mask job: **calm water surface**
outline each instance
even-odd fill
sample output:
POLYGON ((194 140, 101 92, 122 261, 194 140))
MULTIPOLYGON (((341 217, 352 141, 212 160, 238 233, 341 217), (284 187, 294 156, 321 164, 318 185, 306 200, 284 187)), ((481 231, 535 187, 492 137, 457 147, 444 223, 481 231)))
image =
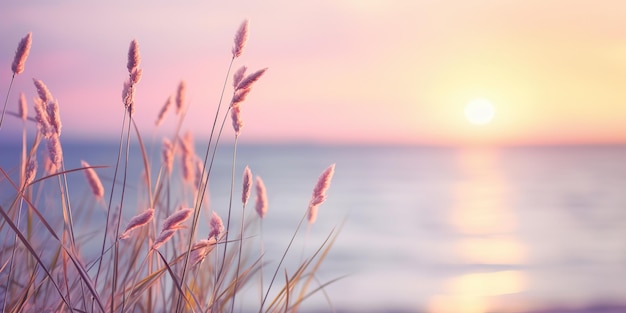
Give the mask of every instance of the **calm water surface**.
MULTIPOLYGON (((549 307, 575 308, 598 304, 626 304, 626 147, 542 147, 478 149, 401 147, 279 146, 242 145, 238 150, 235 200, 239 197, 241 171, 246 164, 265 181, 269 198, 269 209, 263 225, 263 237, 269 262, 266 277, 270 275, 305 209, 318 176, 330 163, 336 163, 336 171, 326 203, 321 206, 317 222, 303 231, 288 257, 287 268, 292 273, 302 258, 318 247, 334 227, 341 228, 339 236, 316 278, 322 283, 344 275, 350 275, 326 288, 330 305, 321 292, 311 298, 303 309, 326 312, 332 308, 354 312, 447 312, 526 311, 549 307)), ((232 148, 225 146, 219 152, 211 174, 210 207, 225 217, 228 207, 232 148)), ((79 167, 81 158, 94 165, 114 165, 117 149, 115 145, 65 144, 66 168, 79 167)), ((90 195, 81 173, 71 175, 70 186, 77 207, 84 204, 90 195)), ((20 147, 5 145, 0 150, 0 166, 7 170, 16 170, 20 147)), ((142 166, 135 146, 129 172, 130 189, 141 190, 138 184, 142 166)), ((131 192, 125 203, 131 215, 146 201, 131 192)), ((242 305, 242 310, 258 304, 258 290, 250 289, 243 297, 250 305, 242 305)), ((98 170, 109 189, 111 182, 112 168, 98 170)), ((161 158, 157 148, 147 152, 157 160, 161 158)), ((5 189, 0 200, 4 205, 10 198, 5 189)), ((235 220, 240 214, 240 205, 235 205, 235 220)), ((198 144, 197 149, 202 156, 205 148, 198 144)))

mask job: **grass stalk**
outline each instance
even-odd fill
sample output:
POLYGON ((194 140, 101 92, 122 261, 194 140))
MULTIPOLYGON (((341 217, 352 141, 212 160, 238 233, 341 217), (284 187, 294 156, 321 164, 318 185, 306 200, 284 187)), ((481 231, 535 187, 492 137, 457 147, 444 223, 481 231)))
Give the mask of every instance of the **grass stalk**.
MULTIPOLYGON (((307 214, 300 220, 266 289, 264 285, 264 262, 265 256, 263 221, 267 205, 266 196, 262 197, 265 209, 257 209, 260 216, 260 255, 249 254, 251 225, 256 221, 246 215, 251 173, 246 169, 240 222, 233 209, 240 129, 243 125, 239 115, 241 107, 253 84, 267 69, 263 69, 244 77, 247 68, 243 65, 233 76, 233 94, 229 106, 222 105, 235 59, 241 55, 247 39, 247 19, 239 28, 211 127, 203 159, 185 149, 185 161, 195 158, 195 178, 186 167, 180 185, 175 179, 169 160, 178 160, 174 150, 177 144, 192 145, 191 140, 181 141, 179 134, 189 107, 184 100, 185 85, 181 82, 176 100, 178 120, 172 142, 164 139, 164 146, 172 148, 172 154, 164 154, 164 162, 154 178, 148 153, 155 147, 145 146, 133 112, 135 88, 143 72, 139 67, 140 59, 137 41, 133 40, 129 49, 127 66, 129 77, 124 83, 122 98, 125 108, 121 125, 118 149, 107 204, 99 187, 93 187, 95 198, 106 211, 105 226, 85 231, 81 225, 90 223, 100 205, 92 205, 93 197, 78 197, 71 189, 71 173, 104 166, 89 166, 67 169, 58 140, 61 126, 58 116, 58 104, 41 81, 34 80, 40 98, 35 98, 36 117, 27 118, 25 96, 20 97, 19 114, 5 112, 15 75, 22 73, 30 42, 30 33, 22 40, 12 68, 13 73, 0 118, 0 127, 5 115, 19 117, 23 122, 21 155, 19 169, 0 170, 0 188, 15 194, 10 205, 0 206, 0 235, 6 258, 0 264, 0 274, 3 279, 0 310, 10 312, 24 311, 131 312, 167 311, 172 312, 233 312, 243 304, 245 285, 259 283, 260 311, 285 312, 297 311, 301 302, 311 294, 306 292, 310 283, 317 282, 319 292, 326 293, 315 274, 327 253, 326 240, 311 258, 302 260, 295 272, 283 265, 307 214), (235 133, 231 163, 228 210, 225 224, 213 209, 210 238, 197 241, 200 215, 204 213, 209 183, 226 121, 231 116, 235 133), (45 173, 36 177, 26 174, 27 160, 35 160, 39 142, 48 139, 49 158, 45 173), (131 219, 123 238, 133 238, 123 242, 120 238, 123 214, 133 199, 137 200, 138 207, 148 206, 147 214, 131 219), (130 183, 134 162, 143 159, 143 175, 136 187, 130 183), (27 152, 27 119, 37 123, 37 130, 31 149, 27 152), (136 134, 141 154, 131 155, 131 126, 136 134), (279 270, 284 273, 285 285, 275 287, 279 270), (97 246, 86 264, 83 252, 92 253, 90 247, 95 240, 97 246), (171 238, 178 229, 188 227, 191 232, 171 238), (157 220, 163 221, 162 234, 157 234, 157 220), (181 214, 171 216, 170 211, 181 206, 181 214), (267 301, 269 293, 279 290, 273 301, 267 301)), ((318 206, 325 198, 325 184, 323 190, 314 200, 318 206)), ((263 182, 257 177, 259 186, 265 194, 263 182)))
MULTIPOLYGON (((212 141, 213 141, 214 134, 218 119, 226 87, 230 73, 235 57, 233 56, 229 64, 223 86, 220 95, 217 108, 212 125, 203 162, 203 171, 202 169, 200 184, 197 189, 198 190, 196 200, 194 206, 194 211, 191 229, 191 235, 188 242, 187 248, 187 252, 190 252, 193 242, 193 234, 195 234, 199 218, 199 212, 204 199, 215 155, 217 148, 217 144, 219 140, 219 135, 218 137, 213 145, 213 153, 207 169, 207 164, 212 141)), ((189 260, 189 253, 187 253, 183 264, 183 268, 181 276, 181 281, 184 283, 189 260)), ((180 300, 179 298, 176 308, 176 312, 178 312, 180 307, 180 300)))
POLYGON ((261 305, 259 309, 259 313, 263 312, 263 308, 268 296, 272 286, 285 258, 292 245, 295 238, 302 224, 307 216, 308 212, 307 210, 300 220, 294 232, 286 249, 285 249, 283 254, 269 284, 269 285, 261 303, 261 305))
MULTIPOLYGON (((240 233, 239 245, 239 249, 237 265, 235 275, 235 281, 233 294, 232 298, 232 302, 231 313, 234 309, 236 295, 237 293, 239 272, 240 268, 242 249, 243 243, 243 236, 245 224, 245 206, 242 206, 241 226, 240 233)), ((236 162, 236 157, 238 136, 236 135, 234 140, 233 155, 231 171, 231 182, 229 206, 227 222, 227 229, 230 229, 229 225, 230 225, 232 202, 234 190, 234 186, 236 162)), ((228 242, 228 237, 229 231, 226 234, 226 242, 228 242)), ((226 245, 223 252, 226 253, 226 245)))
POLYGON ((104 234, 103 235, 103 241, 97 268, 96 273, 95 283, 97 285, 102 264, 103 257, 106 245, 106 241, 108 233, 109 223, 110 225, 111 208, 113 200, 113 196, 115 189, 117 179, 117 175, 121 158, 123 143, 124 128, 126 120, 127 110, 124 110, 124 114, 122 124, 122 129, 120 133, 118 152, 113 176, 111 189, 108 203, 104 234))
MULTIPOLYGON (((116 223, 115 234, 114 238, 118 238, 121 223, 121 219, 123 211, 123 206, 126 187, 127 176, 129 156, 130 142, 130 130, 132 117, 132 113, 129 113, 128 125, 126 131, 127 136, 126 139, 125 160, 124 165, 123 178, 121 194, 119 211, 118 216, 116 223)), ((119 242, 120 241, 116 240, 114 249, 113 268, 112 290, 111 293, 111 310, 114 306, 115 297, 118 278, 119 254, 119 242)), ((122 302, 122 312, 124 307, 124 302, 122 302)))
POLYGON ((9 85, 9 86, 5 99, 1 116, 0 117, 0 128, 1 128, 4 118, 8 101, 13 82, 16 75, 15 72, 12 75, 9 85))

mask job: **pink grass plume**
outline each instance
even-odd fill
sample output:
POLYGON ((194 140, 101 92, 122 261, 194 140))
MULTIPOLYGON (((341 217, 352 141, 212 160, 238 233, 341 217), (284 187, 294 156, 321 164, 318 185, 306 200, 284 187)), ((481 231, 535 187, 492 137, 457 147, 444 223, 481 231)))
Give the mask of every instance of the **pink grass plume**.
POLYGON ((234 45, 232 49, 233 58, 235 58, 239 57, 242 53, 247 41, 248 35, 248 30, 249 22, 246 18, 241 24, 235 36, 234 41, 234 45))
POLYGON ((41 134, 44 138, 49 138, 53 133, 52 128, 49 122, 48 114, 45 106, 41 99, 36 97, 32 100, 34 101, 35 119, 37 123, 38 129, 41 134))
POLYGON ((235 91, 233 97, 231 101, 231 107, 235 107, 239 106, 240 103, 244 101, 251 90, 251 88, 247 88, 243 89, 239 89, 235 91))
POLYGON ((26 36, 21 39, 18 45, 13 62, 11 68, 14 75, 20 74, 24 71, 25 65, 26 60, 29 54, 32 42, 32 32, 28 32, 26 36))
POLYGON ((195 158, 195 169, 194 182, 194 186, 196 189, 199 188, 202 181, 203 176, 201 175, 205 172, 204 169, 204 164, 200 158, 195 158))
POLYGON ((176 113, 177 115, 181 113, 183 111, 185 103, 186 89, 186 85, 185 81, 181 81, 178 86, 176 97, 176 113))
POLYGON ((152 249, 156 250, 170 239, 171 239, 176 232, 176 229, 171 229, 167 230, 163 230, 155 240, 153 244, 152 249))
POLYGON ((191 247, 190 262, 191 266, 194 266, 202 262, 209 253, 214 249, 216 242, 215 238, 211 238, 209 239, 203 239, 193 244, 192 249, 191 247))
POLYGON ((168 175, 171 174, 173 165, 174 157, 174 147, 172 143, 168 138, 164 138, 163 140, 162 151, 162 160, 165 171, 168 175))
POLYGON ((130 80, 133 84, 137 84, 141 80, 143 72, 143 70, 139 68, 135 68, 130 74, 130 80))
POLYGON ((187 131, 180 140, 181 145, 182 149, 182 154, 188 154, 192 155, 195 154, 195 146, 193 137, 193 133, 191 131, 187 131))
POLYGON ((47 139, 48 157, 49 155, 50 160, 55 167, 57 169, 61 168, 61 164, 63 159, 63 154, 59 138, 59 136, 55 134, 54 134, 48 138, 47 139))
POLYGON ((195 151, 193 135, 189 130, 184 135, 182 139, 180 139, 181 145, 181 160, 183 179, 186 183, 190 184, 194 184, 195 175, 195 171, 194 169, 196 156, 195 151))
POLYGON ((183 227, 181 224, 189 218, 193 213, 193 209, 189 208, 185 209, 181 208, 181 209, 174 213, 169 216, 163 223, 162 227, 163 231, 170 230, 175 230, 183 227))
POLYGON ((26 121, 28 111, 26 98, 24 93, 22 91, 20 94, 18 105, 18 114, 20 118, 24 121, 26 121))
POLYGON ((321 174, 315 187, 313 193, 313 197, 314 199, 321 196, 325 195, 326 192, 330 186, 330 183, 334 174, 335 164, 332 164, 321 174))
POLYGON ((165 115, 168 111, 171 106, 172 101, 172 97, 170 96, 162 107, 158 115, 155 125, 156 126, 158 127, 163 122, 165 115))
POLYGON ((125 239, 129 238, 132 231, 149 223, 153 219, 154 213, 154 209, 148 208, 143 212, 133 217, 129 222, 126 228, 123 233, 119 237, 119 239, 125 239))
POLYGON ((224 231, 224 225, 222 220, 220 216, 214 211, 213 210, 209 224, 209 225, 211 229, 207 239, 209 239, 213 238, 217 240, 219 237, 224 231))
POLYGON ((240 132, 243 127, 244 124, 241 118, 241 110, 240 106, 236 105, 231 108, 231 116, 233 128, 235 132, 235 136, 239 136, 240 132))
POLYGON ((39 97, 42 101, 45 104, 49 103, 48 102, 53 100, 53 98, 50 92, 47 87, 43 82, 43 81, 37 79, 33 79, 33 82, 36 88, 39 97))
POLYGON ((49 157, 44 157, 43 160, 43 166, 46 174, 52 174, 56 172, 57 170, 56 165, 51 161, 49 157))
POLYGON ((175 233, 179 229, 185 227, 181 224, 185 221, 193 214, 193 209, 189 208, 185 209, 181 208, 181 209, 167 217, 163 223, 161 232, 153 244, 152 249, 157 249, 163 244, 169 240, 175 233))
MULTIPOLYGON (((96 172, 93 168, 87 168, 84 172, 89 185, 90 186, 95 197, 99 200, 103 199, 104 193, 104 189, 100 179, 96 172)), ((81 167, 90 167, 90 165, 85 161, 81 159, 81 167)))
POLYGON ((34 179, 36 175, 38 165, 36 159, 32 158, 28 163, 25 169, 25 173, 24 177, 25 177, 24 183, 25 185, 29 185, 34 179))
POLYGON ((250 166, 246 166, 243 173, 243 177, 242 179, 243 183, 242 190, 242 203, 244 207, 245 207, 247 203, 250 196, 251 191, 252 179, 252 173, 249 167, 250 166))
POLYGON ((134 113, 135 107, 135 100, 134 102, 135 94, 135 86, 140 80, 142 76, 142 71, 139 67, 141 59, 139 51, 139 47, 137 41, 133 39, 130 44, 128 54, 127 68, 129 73, 129 78, 124 81, 122 93, 122 100, 124 105, 128 112, 131 117, 134 113))
POLYGON ((315 187, 314 188, 311 200, 309 205, 308 212, 308 223, 310 224, 314 223, 317 217, 317 212, 319 205, 325 201, 327 197, 326 193, 330 185, 334 172, 335 168, 335 164, 332 164, 321 174, 315 187))
POLYGON ((25 37, 21 39, 18 45, 13 62, 11 67, 13 74, 10 81, 8 90, 0 116, 0 128, 2 124, 6 112, 7 104, 10 92, 15 76, 23 72, 26 59, 29 53, 32 40, 32 33, 29 32, 25 37))
POLYGON ((55 99, 48 102, 46 108, 49 125, 51 126, 51 128, 57 136, 60 136, 62 127, 61 119, 60 117, 58 101, 55 99))
POLYGON ((262 69, 257 71, 247 76, 237 85, 236 90, 251 88, 252 84, 259 80, 262 75, 266 72, 268 68, 264 68, 262 69))
POLYGON ((125 107, 131 116, 134 112, 134 106, 135 88, 131 81, 129 80, 125 80, 123 85, 122 96, 122 100, 125 107))
POLYGON ((236 88, 242 80, 244 78, 247 67, 245 66, 241 66, 233 75, 233 88, 236 88))
POLYGON ((133 73, 133 70, 137 69, 139 65, 141 60, 140 56, 138 43, 136 39, 133 39, 130 44, 128 54, 127 68, 129 73, 133 73))
POLYGON ((255 209, 260 218, 264 218, 267 212, 268 207, 268 203, 267 198, 266 189, 262 179, 258 176, 256 178, 256 200, 255 209))

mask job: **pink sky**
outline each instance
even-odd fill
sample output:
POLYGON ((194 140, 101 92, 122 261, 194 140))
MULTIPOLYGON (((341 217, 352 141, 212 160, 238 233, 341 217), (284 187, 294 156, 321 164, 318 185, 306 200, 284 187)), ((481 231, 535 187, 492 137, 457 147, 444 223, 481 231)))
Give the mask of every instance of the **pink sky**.
MULTIPOLYGON (((250 19, 250 37, 243 56, 235 61, 234 69, 244 64, 251 70, 269 67, 267 74, 257 83, 243 106, 244 127, 240 140, 248 142, 294 142, 458 144, 491 143, 523 144, 542 143, 626 143, 626 127, 626 1, 500 1, 496 0, 454 1, 390 1, 376 0, 302 1, 272 0, 268 1, 186 1, 182 4, 162 1, 114 1, 94 3, 82 1, 49 1, 5 2, 0 5, 0 94, 4 100, 11 76, 10 67, 19 39, 32 30, 33 44, 25 72, 17 77, 9 98, 9 109, 15 111, 19 92, 25 92, 30 103, 35 93, 31 78, 42 79, 60 104, 64 138, 117 138, 123 114, 121 99, 122 84, 126 76, 126 56, 129 43, 135 37, 140 46, 144 76, 137 88, 136 119, 144 135, 152 134, 157 113, 169 95, 174 95, 180 80, 186 80, 190 110, 182 130, 192 130, 196 137, 207 136, 228 65, 234 33, 243 19, 250 19), (473 98, 488 98, 496 107, 496 118, 486 126, 473 126, 463 119, 463 106, 473 98)), ((10 116, 1 130, 0 140, 19 134, 22 123, 10 116)), ((171 134, 176 123, 170 114, 158 133, 171 134)), ((227 136, 233 136, 228 123, 227 136)))

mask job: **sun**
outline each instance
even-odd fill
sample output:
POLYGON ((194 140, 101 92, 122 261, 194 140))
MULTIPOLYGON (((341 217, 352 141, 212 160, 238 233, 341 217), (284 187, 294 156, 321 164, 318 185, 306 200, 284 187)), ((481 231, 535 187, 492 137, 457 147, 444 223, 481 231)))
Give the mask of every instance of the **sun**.
POLYGON ((466 119, 471 123, 475 125, 484 125, 490 123, 493 119, 495 115, 495 110, 493 104, 489 100, 482 98, 474 99, 468 102, 465 107, 464 111, 466 119))

